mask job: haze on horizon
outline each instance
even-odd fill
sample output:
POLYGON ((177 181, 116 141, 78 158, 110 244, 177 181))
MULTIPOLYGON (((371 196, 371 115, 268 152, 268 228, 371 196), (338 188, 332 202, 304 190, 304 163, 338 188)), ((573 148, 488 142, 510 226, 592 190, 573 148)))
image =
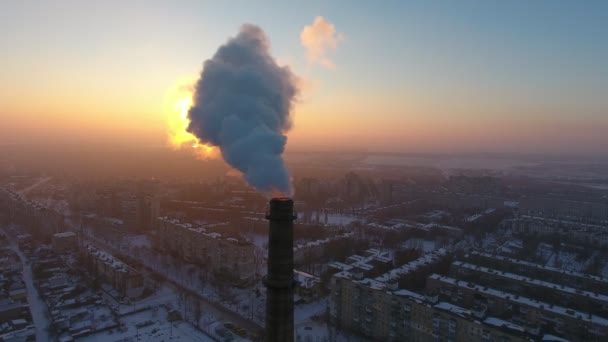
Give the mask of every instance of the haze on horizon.
POLYGON ((604 155, 608 140, 608 67, 608 45, 605 37, 608 30, 608 2, 527 1, 493 2, 469 1, 454 3, 408 3, 393 0, 382 4, 314 1, 297 5, 275 2, 261 7, 251 2, 200 3, 195 1, 106 3, 67 1, 22 2, 9 1, 0 12, 0 48, 2 52, 0 78, 0 144, 23 143, 121 144, 162 146, 167 144, 167 91, 183 80, 195 80, 204 62, 245 23, 257 24, 269 35, 272 53, 281 65, 288 65, 300 79, 300 95, 295 107, 293 128, 288 134, 287 151, 326 150, 409 152, 490 152, 604 155))

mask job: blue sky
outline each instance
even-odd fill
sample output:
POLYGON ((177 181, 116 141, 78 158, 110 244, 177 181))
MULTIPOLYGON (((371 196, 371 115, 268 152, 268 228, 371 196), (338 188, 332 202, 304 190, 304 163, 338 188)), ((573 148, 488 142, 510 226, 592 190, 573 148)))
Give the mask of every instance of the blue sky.
POLYGON ((461 146, 464 151, 487 143, 490 149, 514 151, 530 148, 550 151, 558 146, 576 151, 600 151, 607 142, 602 131, 608 127, 608 66, 608 1, 313 1, 303 2, 205 1, 110 1, 102 3, 75 1, 6 1, 0 12, 0 48, 3 52, 0 88, 1 115, 8 117, 7 123, 20 127, 37 118, 52 119, 64 115, 69 122, 106 122, 106 126, 119 125, 127 132, 144 121, 147 128, 138 130, 152 140, 163 127, 162 95, 177 79, 198 74, 204 61, 244 23, 256 23, 268 33, 276 57, 314 85, 314 89, 298 107, 293 138, 294 144, 311 145, 320 139, 334 138, 336 146, 359 146, 352 136, 363 136, 378 142, 374 149, 394 148, 396 140, 403 150, 439 150, 461 146), (333 71, 308 62, 299 36, 304 26, 311 24, 317 15, 326 18, 344 38, 330 56, 336 67, 333 71), (450 129, 458 130, 442 145, 436 137, 445 137, 450 129), (343 126, 339 133, 331 131, 338 121, 343 126), (86 111, 87 121, 75 118, 86 111), (492 128, 482 133, 479 125, 492 128))

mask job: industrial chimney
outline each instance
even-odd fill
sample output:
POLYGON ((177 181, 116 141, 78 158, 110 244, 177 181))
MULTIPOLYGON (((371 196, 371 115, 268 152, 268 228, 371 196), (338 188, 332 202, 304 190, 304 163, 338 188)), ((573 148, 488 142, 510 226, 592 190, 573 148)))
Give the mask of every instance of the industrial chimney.
POLYGON ((296 217, 293 210, 293 201, 289 198, 271 198, 266 217, 269 221, 268 266, 267 276, 264 283, 267 288, 266 319, 265 333, 267 342, 285 342, 294 340, 293 322, 294 318, 293 301, 293 288, 294 284, 293 275, 294 264, 293 259, 293 222, 296 217))

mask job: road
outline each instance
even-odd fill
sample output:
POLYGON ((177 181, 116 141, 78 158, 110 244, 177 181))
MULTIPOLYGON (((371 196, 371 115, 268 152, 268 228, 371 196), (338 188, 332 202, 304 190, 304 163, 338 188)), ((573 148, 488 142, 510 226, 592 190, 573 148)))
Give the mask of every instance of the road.
POLYGON ((52 179, 52 177, 45 177, 39 180, 35 183, 25 188, 18 191, 22 195, 45 183, 52 179))
POLYGON ((52 341, 49 333, 48 308, 39 295, 37 290, 34 284, 31 266, 27 258, 13 241, 12 248, 18 255, 21 260, 23 267, 23 280, 26 286, 27 292, 27 297, 36 333, 36 341, 41 342, 52 341))

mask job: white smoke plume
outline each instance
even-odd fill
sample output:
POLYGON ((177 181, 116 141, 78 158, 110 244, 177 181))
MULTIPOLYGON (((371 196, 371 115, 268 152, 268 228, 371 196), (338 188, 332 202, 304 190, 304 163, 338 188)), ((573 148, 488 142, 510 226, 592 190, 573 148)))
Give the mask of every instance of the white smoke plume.
POLYGON ((278 192, 288 195, 292 194, 290 177, 282 157, 287 139, 285 134, 291 127, 290 113, 298 91, 296 77, 287 66, 279 66, 270 53, 270 43, 263 30, 254 25, 246 24, 241 27, 239 33, 218 49, 213 57, 205 62, 200 77, 195 85, 192 105, 188 114, 190 121, 188 130, 203 142, 219 147, 223 158, 228 164, 243 173, 245 180, 259 191, 267 193, 278 192))
POLYGON ((342 34, 337 32, 335 26, 330 22, 321 16, 317 16, 312 24, 305 26, 300 35, 302 45, 307 51, 307 58, 310 63, 317 63, 329 69, 335 69, 336 65, 328 56, 329 52, 335 50, 344 38, 342 34))

